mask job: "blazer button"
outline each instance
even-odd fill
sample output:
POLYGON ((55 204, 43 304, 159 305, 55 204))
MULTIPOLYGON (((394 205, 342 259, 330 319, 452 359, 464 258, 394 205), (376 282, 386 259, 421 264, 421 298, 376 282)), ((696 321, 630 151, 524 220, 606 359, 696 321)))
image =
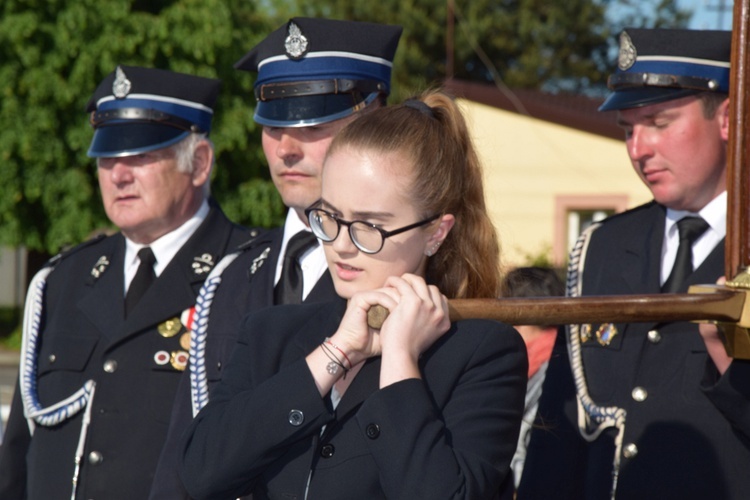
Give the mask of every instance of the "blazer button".
POLYGON ((113 373, 117 370, 118 366, 117 361, 111 359, 104 362, 103 366, 103 370, 108 373, 113 373))
POLYGON ((378 425, 376 424, 368 424, 365 431, 367 437, 371 439, 376 439, 378 438, 380 434, 380 430, 378 425))
POLYGON ((89 453, 88 460, 91 465, 97 465, 103 462, 103 456, 100 452, 96 451, 93 451, 89 453))
POLYGON ((320 453, 321 457, 326 458, 330 458, 334 455, 335 449, 333 445, 331 444, 327 444, 323 446, 322 447, 320 453))
POLYGON ((290 411, 288 419, 290 424, 294 426, 300 426, 304 421, 304 416, 303 412, 299 410, 294 409, 290 411))

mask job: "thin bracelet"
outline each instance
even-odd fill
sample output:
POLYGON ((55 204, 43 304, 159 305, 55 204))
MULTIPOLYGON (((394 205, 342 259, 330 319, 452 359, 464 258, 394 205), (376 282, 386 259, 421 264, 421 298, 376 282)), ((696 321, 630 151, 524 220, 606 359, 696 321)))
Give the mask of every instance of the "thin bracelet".
POLYGON ((329 337, 326 337, 324 342, 330 345, 341 353, 349 364, 350 370, 353 366, 353 365, 350 360, 346 353, 339 347, 333 343, 331 341, 329 337))
POLYGON ((325 355, 329 358, 330 362, 326 365, 326 369, 330 375, 336 375, 338 372, 338 368, 341 367, 344 372, 343 378, 345 379, 347 374, 349 370, 344 365, 335 355, 325 344, 321 344, 320 346, 325 355))

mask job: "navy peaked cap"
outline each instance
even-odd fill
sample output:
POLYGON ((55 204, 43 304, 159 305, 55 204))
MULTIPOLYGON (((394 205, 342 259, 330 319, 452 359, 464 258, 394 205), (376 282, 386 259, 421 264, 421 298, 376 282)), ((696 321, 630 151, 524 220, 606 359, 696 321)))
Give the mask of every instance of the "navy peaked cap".
POLYGON ((402 31, 401 26, 314 18, 295 17, 270 34, 235 64, 235 68, 258 73, 254 88, 257 103, 254 118, 257 123, 270 126, 295 127, 315 125, 346 117, 369 104, 380 95, 389 95, 393 60, 402 31))
POLYGON ((608 80, 608 88, 613 91, 598 110, 603 111, 640 107, 705 92, 728 93, 731 46, 731 31, 672 29, 628 29, 621 32, 619 40, 618 69, 608 80))
POLYGON ((128 156, 168 147, 180 141, 192 132, 210 133, 214 106, 219 92, 220 84, 218 80, 158 69, 120 65, 100 83, 87 105, 86 111, 90 113, 90 122, 95 131, 88 153, 89 157, 115 157, 128 156))

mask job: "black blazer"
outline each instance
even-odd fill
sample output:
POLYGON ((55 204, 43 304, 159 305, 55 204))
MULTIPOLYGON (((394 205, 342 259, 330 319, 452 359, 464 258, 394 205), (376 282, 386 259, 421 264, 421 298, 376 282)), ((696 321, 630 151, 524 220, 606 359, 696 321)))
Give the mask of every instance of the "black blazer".
MULTIPOLYGON (((636 445, 637 454, 622 457, 616 498, 682 498, 750 498, 750 475, 740 472, 750 461, 750 454, 725 416, 709 397, 713 389, 700 389, 708 354, 695 324, 680 322, 663 324, 649 323, 616 324, 617 333, 608 346, 598 343, 595 334, 600 325, 591 325, 592 338, 582 343, 583 366, 590 395, 597 405, 623 407, 627 412, 623 445, 636 445)), ((591 443, 584 442, 578 431, 574 387, 565 346, 558 345, 551 360, 544 386, 537 419, 538 427, 533 429, 518 498, 608 499, 614 455, 614 429, 610 429, 591 443)), ((584 263, 582 295, 631 294, 658 293, 665 218, 665 208, 653 202, 606 220, 592 235, 584 263)), ((723 273, 724 245, 722 241, 690 277, 689 284, 714 283, 723 273)))
POLYGON ((380 358, 368 359, 334 411, 329 398, 321 398, 304 358, 337 329, 347 304, 343 299, 324 305, 281 306, 251 315, 245 321, 235 353, 215 394, 191 425, 184 442, 182 477, 194 498, 228 499, 252 492, 253 499, 304 499, 309 476, 309 499, 375 499, 496 498, 514 452, 524 405, 527 363, 524 343, 512 327, 491 321, 469 320, 452 324, 450 331, 422 356, 420 364, 424 380, 405 380, 379 391, 380 358))
MULTIPOLYGON (((128 317, 124 321, 123 270, 125 239, 118 234, 81 247, 62 259, 48 277, 40 337, 38 372, 38 392, 42 406, 53 404, 71 395, 89 379, 96 380, 96 385, 77 497, 88 499, 127 499, 146 498, 166 433, 175 392, 182 373, 170 364, 158 364, 155 359, 156 352, 170 353, 181 350, 180 339, 185 329, 170 338, 156 332, 160 323, 175 317, 194 305, 196 294, 211 268, 226 252, 248 238, 247 231, 229 222, 217 207, 213 207, 202 224, 178 252, 128 317), (91 273, 102 256, 109 262, 101 274, 91 273)), ((31 439, 17 388, 3 445, 0 451, 0 499, 70 499, 75 455, 81 429, 82 412, 53 427, 37 426, 31 439)))
MULTIPOLYGON (((222 281, 215 293, 209 317, 206 344, 205 363, 209 388, 209 397, 222 378, 224 370, 233 352, 243 319, 247 314, 273 305, 274 278, 283 236, 283 227, 263 232, 242 246, 242 252, 222 273, 222 281)), ((190 388, 189 371, 186 371, 180 383, 172 412, 168 435, 157 469, 149 498, 153 500, 185 500, 189 497, 178 475, 179 449, 180 438, 193 419, 190 388)), ((330 274, 326 271, 306 297, 305 302, 312 303, 330 300, 337 297, 330 274)))

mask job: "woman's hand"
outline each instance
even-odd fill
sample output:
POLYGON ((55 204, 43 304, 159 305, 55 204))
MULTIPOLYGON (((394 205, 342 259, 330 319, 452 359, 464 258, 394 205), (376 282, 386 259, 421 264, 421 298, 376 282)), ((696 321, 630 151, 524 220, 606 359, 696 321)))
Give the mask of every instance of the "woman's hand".
MULTIPOLYGON (((719 332, 717 324, 703 323, 699 325, 700 333, 709 355, 720 374, 723 375, 731 363, 733 358, 729 357, 727 353, 719 332)), ((722 285, 727 281, 723 276, 716 283, 722 285)))
POLYGON ((418 364, 419 356, 434 344, 436 340, 446 333, 450 327, 450 323, 447 300, 435 286, 427 285, 423 278, 410 274, 406 274, 401 277, 391 277, 386 281, 384 291, 397 292, 398 300, 395 307, 388 307, 390 313, 380 330, 379 341, 382 353, 381 378, 381 387, 409 378, 421 378, 418 364))

